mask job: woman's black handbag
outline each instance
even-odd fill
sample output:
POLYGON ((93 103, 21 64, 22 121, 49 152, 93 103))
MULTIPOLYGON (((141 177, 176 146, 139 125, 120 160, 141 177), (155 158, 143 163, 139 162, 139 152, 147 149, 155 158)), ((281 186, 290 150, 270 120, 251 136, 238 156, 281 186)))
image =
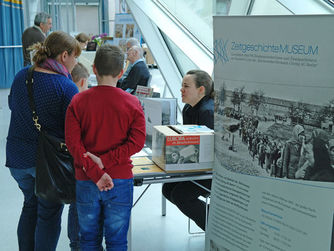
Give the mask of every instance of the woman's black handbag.
POLYGON ((68 150, 64 142, 65 140, 51 135, 41 128, 41 126, 38 122, 38 117, 36 113, 35 104, 33 98, 33 66, 28 71, 26 82, 28 90, 29 101, 29 105, 32 111, 32 116, 34 124, 39 132, 36 159, 36 169, 35 192, 36 196, 55 203, 68 204, 75 202, 75 181, 73 163, 73 159, 68 150))

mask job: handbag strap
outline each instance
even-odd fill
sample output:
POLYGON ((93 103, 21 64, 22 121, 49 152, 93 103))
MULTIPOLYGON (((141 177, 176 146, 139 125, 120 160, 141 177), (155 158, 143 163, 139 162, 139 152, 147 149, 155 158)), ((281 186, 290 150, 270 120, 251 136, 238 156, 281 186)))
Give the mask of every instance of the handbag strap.
POLYGON ((31 66, 28 70, 27 72, 26 81, 27 88, 29 100, 29 105, 32 112, 32 119, 34 122, 34 124, 38 131, 41 131, 41 126, 38 122, 38 116, 37 116, 35 103, 33 97, 33 78, 34 66, 31 66))
MULTIPOLYGON (((33 78, 34 66, 32 66, 28 69, 26 77, 26 82, 29 100, 29 106, 32 112, 32 120, 34 121, 34 125, 40 133, 42 129, 40 124, 38 122, 38 116, 37 116, 35 103, 33 97, 33 78)), ((68 150, 66 144, 62 142, 59 142, 60 148, 62 150, 68 152, 68 150)))

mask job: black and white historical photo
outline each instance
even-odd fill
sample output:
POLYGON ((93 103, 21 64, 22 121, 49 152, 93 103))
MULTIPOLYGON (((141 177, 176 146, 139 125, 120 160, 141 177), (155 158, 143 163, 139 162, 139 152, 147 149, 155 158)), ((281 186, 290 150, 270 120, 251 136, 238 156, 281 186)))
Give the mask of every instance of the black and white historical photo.
POLYGON ((230 251, 230 249, 222 247, 212 240, 210 240, 210 251, 230 251))
MULTIPOLYGON (((221 165, 234 172, 258 176, 268 176, 282 178, 333 182, 334 178, 334 129, 333 125, 334 115, 334 96, 305 102, 301 95, 300 100, 291 100, 269 96, 265 88, 253 89, 251 85, 244 85, 234 86, 224 82, 216 92, 215 116, 216 148, 216 156, 221 165)), ((300 87, 296 87, 294 91, 297 92, 300 87)))
POLYGON ((171 146, 166 146, 166 164, 175 164, 194 163, 198 163, 199 161, 199 145, 175 145, 171 146))

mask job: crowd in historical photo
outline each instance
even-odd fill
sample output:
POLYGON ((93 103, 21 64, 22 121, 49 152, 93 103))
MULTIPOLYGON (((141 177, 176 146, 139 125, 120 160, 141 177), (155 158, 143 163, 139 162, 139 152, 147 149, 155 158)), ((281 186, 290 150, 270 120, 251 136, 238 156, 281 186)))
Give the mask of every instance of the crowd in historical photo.
MULTIPOLYGON (((217 148, 219 149, 217 153, 218 159, 223 159, 228 169, 238 172, 253 175, 277 177, 277 178, 298 179, 320 181, 334 181, 334 139, 332 123, 323 123, 318 117, 316 122, 314 113, 326 113, 326 111, 321 111, 319 107, 315 107, 313 111, 305 105, 304 118, 297 117, 293 111, 295 104, 289 101, 280 101, 265 97, 263 92, 259 91, 257 93, 259 103, 255 106, 251 104, 254 100, 255 94, 244 94, 243 98, 244 108, 242 102, 236 105, 233 101, 235 98, 235 92, 227 91, 224 95, 225 100, 223 104, 216 103, 216 119, 215 128, 223 144, 216 143, 217 148), (273 107, 279 103, 279 108, 273 107)), ((299 104, 299 113, 303 112, 302 111, 299 104)), ((328 116, 331 116, 331 111, 327 112, 328 116)), ((328 108, 324 106, 324 110, 328 108)))

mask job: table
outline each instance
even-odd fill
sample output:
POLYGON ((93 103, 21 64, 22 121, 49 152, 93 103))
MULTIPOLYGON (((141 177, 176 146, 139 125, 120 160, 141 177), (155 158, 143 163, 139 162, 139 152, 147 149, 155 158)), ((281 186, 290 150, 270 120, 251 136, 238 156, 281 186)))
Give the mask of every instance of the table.
MULTIPOLYGON (((134 202, 133 207, 135 206, 147 190, 151 184, 162 183, 180 182, 185 181, 190 181, 194 183, 209 192, 211 191, 196 182, 197 180, 212 179, 212 171, 204 170, 199 170, 188 172, 166 172, 154 164, 150 157, 133 157, 132 160, 134 166, 132 170, 134 175, 134 186, 140 186, 146 184, 148 184, 147 188, 142 192, 138 199, 134 202)), ((166 199, 162 195, 162 215, 165 216, 166 214, 166 199)))
MULTIPOLYGON (((132 159, 134 167, 133 166, 134 182, 134 186, 148 185, 136 200, 133 204, 133 208, 137 204, 148 189, 151 184, 162 183, 179 182, 186 181, 190 181, 194 183, 209 192, 211 191, 195 181, 207 179, 212 179, 212 171, 205 170, 201 171, 198 170, 190 172, 183 172, 167 173, 161 169, 153 163, 149 156, 144 157, 133 157, 132 159)), ((162 194, 162 216, 166 216, 166 199, 162 194)), ((128 233, 128 238, 129 250, 131 251, 131 218, 130 221, 130 225, 128 233)))

